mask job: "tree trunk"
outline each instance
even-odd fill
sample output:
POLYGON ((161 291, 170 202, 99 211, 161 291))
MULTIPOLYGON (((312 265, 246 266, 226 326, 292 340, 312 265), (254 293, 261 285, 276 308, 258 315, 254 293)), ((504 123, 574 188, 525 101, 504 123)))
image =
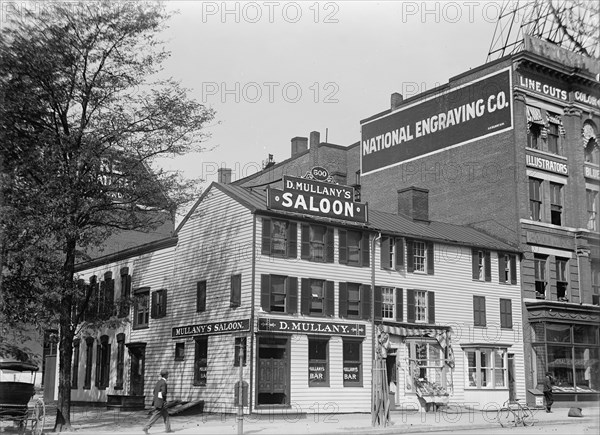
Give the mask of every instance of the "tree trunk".
POLYGON ((72 359, 74 332, 77 325, 74 324, 72 305, 73 303, 73 283, 76 247, 76 238, 68 238, 66 245, 66 259, 63 268, 63 296, 61 300, 59 327, 59 333, 60 339, 58 364, 59 362, 59 376, 57 410, 54 432, 72 431, 70 420, 71 396, 71 381, 72 359))

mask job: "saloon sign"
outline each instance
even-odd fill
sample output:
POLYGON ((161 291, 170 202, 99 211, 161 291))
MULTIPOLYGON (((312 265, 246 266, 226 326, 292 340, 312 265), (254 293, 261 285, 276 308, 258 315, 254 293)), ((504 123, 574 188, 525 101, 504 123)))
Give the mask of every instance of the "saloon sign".
POLYGON ((331 218, 363 223, 367 223, 367 204, 354 202, 354 189, 350 187, 321 181, 313 179, 283 176, 284 190, 274 189, 269 188, 267 196, 267 208, 271 209, 331 218))
POLYGON ((258 320, 258 330, 282 333, 300 334, 298 333, 313 334, 339 335, 348 336, 365 336, 366 332, 365 325, 353 323, 327 322, 296 320, 268 318, 265 317, 258 320))
POLYGON ((172 328, 172 338, 175 339, 200 335, 207 335, 231 333, 246 331, 250 330, 250 319, 242 319, 240 320, 236 320, 216 322, 210 323, 181 326, 172 328))

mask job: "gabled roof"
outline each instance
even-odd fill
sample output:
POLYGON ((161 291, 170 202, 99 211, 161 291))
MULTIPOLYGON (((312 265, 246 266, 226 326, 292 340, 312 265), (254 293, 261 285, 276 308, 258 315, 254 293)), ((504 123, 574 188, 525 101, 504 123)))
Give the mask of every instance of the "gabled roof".
MULTIPOLYGON (((476 247, 509 252, 518 252, 517 249, 499 240, 471 227, 433 221, 429 222, 414 221, 404 216, 370 209, 368 213, 369 223, 358 225, 366 229, 392 235, 404 236, 472 247, 476 247)), ((221 191, 247 208, 253 213, 279 215, 288 218, 298 218, 297 214, 269 210, 266 206, 266 187, 246 188, 231 184, 223 184, 214 182, 209 187, 190 212, 188 216, 196 209, 204 196, 211 189, 215 188, 221 191)), ((329 223, 334 220, 305 215, 299 218, 329 223)), ((350 225, 357 226, 350 223, 339 221, 339 225, 350 225)), ((177 230, 178 231, 187 219, 187 215, 177 230)))

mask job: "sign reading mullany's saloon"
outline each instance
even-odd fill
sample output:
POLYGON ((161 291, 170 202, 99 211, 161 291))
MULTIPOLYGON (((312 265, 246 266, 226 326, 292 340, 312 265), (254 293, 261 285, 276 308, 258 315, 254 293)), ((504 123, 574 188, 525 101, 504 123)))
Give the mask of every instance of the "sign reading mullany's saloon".
POLYGON ((181 326, 172 328, 172 338, 175 339, 200 335, 207 335, 231 333, 237 332, 248 331, 250 330, 250 320, 248 319, 227 321, 181 326))
POLYGON ((363 223, 367 222, 367 205, 362 203, 354 202, 354 189, 350 187, 316 180, 312 179, 284 176, 284 190, 274 189, 268 189, 267 200, 267 208, 271 209, 331 218, 363 223))
POLYGON ((264 331, 286 333, 326 334, 327 335, 362 336, 366 335, 365 325, 351 323, 323 322, 285 319, 263 318, 258 318, 258 331, 264 331))
POLYGON ((511 73, 509 67, 448 91, 436 93, 427 98, 405 106, 385 116, 362 122, 361 157, 361 171, 363 175, 453 147, 507 131, 512 129, 512 92, 511 73))

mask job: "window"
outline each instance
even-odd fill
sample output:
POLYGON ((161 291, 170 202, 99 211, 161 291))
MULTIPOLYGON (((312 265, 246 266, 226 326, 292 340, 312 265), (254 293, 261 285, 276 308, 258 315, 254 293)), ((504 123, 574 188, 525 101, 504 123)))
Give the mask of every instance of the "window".
POLYGON ((114 313, 114 281, 112 278, 112 272, 106 272, 104 275, 104 280, 100 284, 100 289, 98 301, 98 312, 99 318, 106 320, 110 318, 114 313))
POLYGON ((297 312, 298 295, 297 292, 297 278, 277 275, 261 275, 261 305, 263 310, 267 312, 278 312, 282 313, 293 314, 297 312))
POLYGON ((78 389, 78 373, 79 369, 80 349, 80 340, 76 338, 73 342, 73 357, 72 368, 71 385, 71 389, 78 389))
POLYGON ((600 162, 599 156, 600 152, 598 144, 595 138, 591 138, 587 143, 584 150, 584 161, 588 163, 597 164, 600 162))
POLYGON ((551 206, 551 223, 555 225, 562 225, 562 185, 557 183, 550 182, 551 206))
POLYGON ((588 218, 587 225, 587 229, 593 231, 598 231, 598 192, 587 188, 586 193, 587 214, 588 218))
POLYGON ((568 259, 556 257, 556 264, 557 298, 558 300, 568 302, 568 296, 567 292, 568 288, 568 259))
POLYGON ((541 192, 542 180, 530 177, 529 180, 529 192, 530 214, 530 219, 536 221, 542 221, 542 199, 541 192))
POLYGON ((131 276, 129 273, 129 267, 125 267, 120 269, 121 285, 121 294, 119 310, 119 317, 125 317, 129 316, 130 307, 131 301, 130 302, 131 292, 131 276))
POLYGON ((370 259, 369 234, 360 231, 344 230, 338 230, 339 238, 339 263, 344 264, 367 267, 370 263, 370 259))
POLYGON ((381 289, 382 293, 382 318, 395 320, 395 309, 394 292, 394 288, 384 287, 381 289))
POLYGON ((307 279, 303 278, 301 282, 301 313, 305 315, 318 316, 334 316, 334 284, 332 281, 328 281, 315 279, 307 279))
POLYGON ((486 327, 486 308, 485 297, 479 296, 473 296, 473 304, 474 326, 486 327))
POLYGON ((560 145, 559 126, 561 121, 559 115, 552 115, 548 114, 549 121, 547 128, 547 132, 548 152, 556 154, 561 154, 560 145))
POLYGON ((125 344, 125 334, 120 332, 117 336, 117 352, 116 373, 115 390, 119 390, 123 388, 124 378, 124 366, 125 344))
POLYGON ((545 291, 547 282, 546 275, 546 258, 547 257, 535 254, 534 257, 534 270, 535 284, 536 298, 541 299, 545 299, 545 291))
POLYGON ((592 294, 592 304, 596 305, 600 305, 600 263, 597 261, 591 261, 591 272, 592 294))
POLYGON ((308 337, 308 371, 309 387, 329 387, 329 381, 328 347, 329 341, 330 340, 321 338, 314 338, 308 337))
POLYGON ((179 343, 175 343, 175 353, 174 357, 175 361, 183 361, 185 358, 185 342, 181 342, 179 343))
POLYGON ((84 389, 91 389, 91 380, 93 361, 93 349, 94 339, 91 337, 86 337, 86 361, 84 381, 84 389))
POLYGON ((205 280, 203 281, 199 281, 197 282, 197 286, 196 311, 198 312, 202 312, 206 311, 206 301, 207 281, 205 280))
POLYGON ((208 341, 207 337, 195 337, 194 373, 193 385, 198 386, 206 386, 207 382, 207 359, 208 341))
POLYGON ((485 250, 473 249, 472 252, 472 278, 475 280, 484 281, 491 281, 491 256, 489 251, 485 250))
POLYGON ((100 343, 97 348, 96 369, 96 387, 99 389, 104 389, 108 386, 109 382, 110 368, 110 353, 111 351, 109 342, 109 338, 106 334, 100 337, 100 343))
POLYGON ((389 236, 382 236, 381 240, 380 261, 382 269, 401 269, 404 265, 404 244, 402 238, 396 238, 389 236))
POLYGON ((412 240, 407 240, 407 272, 420 272, 430 274, 434 274, 434 247, 432 242, 428 242, 412 240))
POLYGON ((435 323, 435 296, 434 292, 428 291, 408 289, 407 292, 407 322, 412 323, 435 323))
POLYGON ((508 254, 499 252, 498 255, 499 283, 505 283, 516 284, 517 282, 516 260, 516 256, 513 254, 508 254))
POLYGON ((500 299, 500 318, 501 328, 512 329, 513 325, 512 324, 512 301, 509 299, 500 299))
POLYGON ((541 129, 541 124, 531 123, 527 133, 527 147, 534 149, 540 149, 541 141, 540 137, 541 129))
POLYGON ((263 255, 266 255, 278 257, 297 258, 297 223, 281 220, 262 217, 262 247, 261 251, 263 255))
POLYGON ((311 261, 332 263, 334 255, 334 241, 333 228, 319 225, 302 224, 301 229, 301 258, 311 261))
POLYGON ((434 340, 423 337, 407 339, 407 344, 411 377, 417 380, 426 381, 430 384, 436 384, 441 387, 446 388, 446 380, 442 373, 443 359, 442 349, 439 344, 434 340))
POLYGON ((152 301, 151 318, 161 318, 166 316, 167 302, 167 293, 166 289, 163 289, 152 292, 152 301))
POLYGON ((399 321, 399 322, 403 321, 403 289, 399 288, 375 286, 374 304, 375 320, 381 320, 383 319, 388 320, 399 321))
POLYGON ((505 349, 465 349, 467 361, 468 378, 468 387, 473 388, 484 388, 489 389, 506 388, 508 384, 507 373, 507 354, 505 349))
POLYGON ((239 368, 240 364, 240 357, 242 361, 242 367, 247 365, 247 337, 235 337, 234 361, 234 366, 239 368))
POLYGON ((354 386, 358 387, 362 387, 363 383, 362 378, 362 341, 343 338, 343 381, 344 387, 350 387, 354 386))
POLYGON ((241 274, 236 274, 231 276, 230 291, 230 307, 233 308, 239 307, 241 304, 241 274))
POLYGON ((370 302, 371 298, 370 293, 370 286, 356 283, 349 283, 339 282, 339 317, 359 319, 368 319, 370 315, 370 311, 371 307, 370 302))
POLYGON ((149 318, 149 302, 150 288, 146 287, 144 288, 140 288, 134 291, 134 323, 133 325, 134 329, 148 328, 149 318))

